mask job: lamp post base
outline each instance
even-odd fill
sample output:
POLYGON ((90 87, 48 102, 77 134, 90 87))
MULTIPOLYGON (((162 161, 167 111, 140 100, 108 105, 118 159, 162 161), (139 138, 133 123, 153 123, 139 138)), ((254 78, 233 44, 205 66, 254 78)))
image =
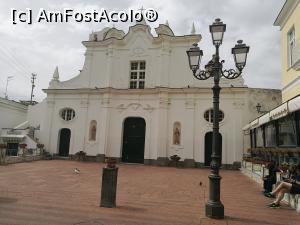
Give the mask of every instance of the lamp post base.
POLYGON ((224 217, 224 207, 222 203, 220 202, 207 202, 205 207, 206 211, 206 216, 210 218, 217 219, 223 219, 224 217))

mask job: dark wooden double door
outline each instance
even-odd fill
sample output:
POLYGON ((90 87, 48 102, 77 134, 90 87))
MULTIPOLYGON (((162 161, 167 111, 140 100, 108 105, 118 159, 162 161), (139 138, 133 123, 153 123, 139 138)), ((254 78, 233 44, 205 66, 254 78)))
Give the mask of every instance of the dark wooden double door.
POLYGON ((144 158, 145 136, 145 132, 146 124, 144 119, 143 118, 135 117, 130 117, 125 119, 123 129, 123 137, 122 156, 122 160, 123 162, 134 163, 144 163, 144 158))
POLYGON ((59 156, 65 157, 69 156, 70 139, 71 135, 71 130, 67 128, 64 128, 60 130, 59 135, 59 156))

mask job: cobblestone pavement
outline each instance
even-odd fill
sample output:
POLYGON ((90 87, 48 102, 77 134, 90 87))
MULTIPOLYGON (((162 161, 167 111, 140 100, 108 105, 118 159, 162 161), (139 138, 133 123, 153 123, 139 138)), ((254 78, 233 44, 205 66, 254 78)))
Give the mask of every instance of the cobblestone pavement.
POLYGON ((5 166, 0 166, 0 225, 7 225, 126 225, 192 225, 196 224, 201 225, 238 225, 242 224, 251 225, 300 225, 300 214, 286 206, 279 209, 271 209, 266 207, 270 200, 262 196, 260 187, 238 171, 221 171, 222 178, 222 201, 225 206, 226 220, 217 220, 207 219, 204 214, 204 208, 208 193, 207 187, 209 170, 203 169, 189 169, 145 166, 141 165, 119 165, 119 171, 117 197, 117 208, 99 208, 100 200, 101 178, 103 164, 56 160, 54 161, 40 161, 28 163, 22 163, 5 166), (76 167, 81 170, 80 174, 73 173, 76 167))

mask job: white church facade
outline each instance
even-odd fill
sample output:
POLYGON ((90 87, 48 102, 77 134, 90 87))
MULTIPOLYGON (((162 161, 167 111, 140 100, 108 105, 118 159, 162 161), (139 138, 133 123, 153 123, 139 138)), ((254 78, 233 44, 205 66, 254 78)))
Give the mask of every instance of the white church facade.
MULTIPOLYGON (((43 91, 48 95, 43 102, 29 108, 28 121, 34 127, 39 126, 40 130, 36 132, 36 136, 49 152, 62 157, 72 157, 77 152, 82 151, 86 152, 88 157, 102 162, 105 157, 116 157, 120 162, 139 163, 155 165, 167 165, 170 157, 175 154, 179 156, 183 164, 188 167, 196 167, 209 166, 211 150, 212 126, 212 80, 200 81, 194 78, 189 68, 186 51, 195 43, 201 42, 201 36, 192 31, 190 35, 176 36, 167 24, 161 24, 155 29, 156 35, 151 34, 151 28, 147 25, 142 23, 129 27, 128 33, 114 28, 105 28, 101 31, 90 34, 88 41, 82 41, 86 48, 84 65, 79 75, 70 80, 61 82, 57 67, 48 88, 43 91)), ((222 142, 222 163, 224 167, 238 166, 242 158, 244 142, 242 131, 242 126, 258 116, 255 106, 258 102, 263 103, 266 108, 271 109, 281 101, 280 90, 251 89, 244 85, 244 81, 242 77, 235 80, 221 80, 220 118, 220 130, 222 142)))

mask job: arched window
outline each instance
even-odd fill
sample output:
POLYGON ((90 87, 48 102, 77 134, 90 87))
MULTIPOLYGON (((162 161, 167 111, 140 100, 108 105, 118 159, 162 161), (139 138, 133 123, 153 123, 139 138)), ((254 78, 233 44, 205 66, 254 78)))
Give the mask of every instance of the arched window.
POLYGON ((176 145, 180 145, 181 141, 181 126, 180 122, 175 122, 173 128, 173 144, 176 145))
POLYGON ((89 139, 90 141, 94 141, 96 140, 97 126, 97 122, 94 120, 93 119, 90 123, 89 135, 89 139))

